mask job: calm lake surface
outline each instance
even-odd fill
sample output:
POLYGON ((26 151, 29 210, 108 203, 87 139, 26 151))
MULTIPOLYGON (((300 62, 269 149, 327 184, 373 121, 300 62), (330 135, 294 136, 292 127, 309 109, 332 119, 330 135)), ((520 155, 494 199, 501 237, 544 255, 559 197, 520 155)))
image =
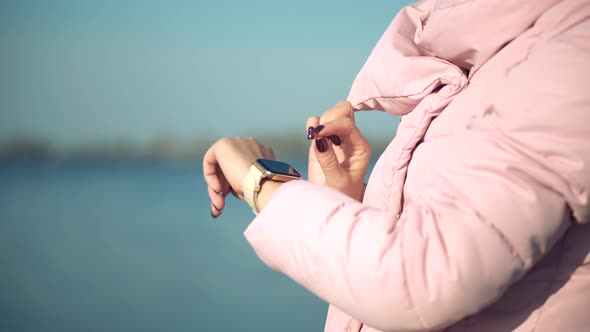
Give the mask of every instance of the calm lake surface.
MULTIPOLYGON (((39 163, 0 164, 0 331, 288 331, 322 331, 328 305, 286 277, 271 270, 258 259, 241 233, 254 216, 247 206, 232 197, 222 217, 216 222, 209 215, 209 202, 200 167, 187 165, 130 164, 112 165, 51 165, 39 163)), ((306 172, 304 162, 294 163, 301 172, 306 172)))

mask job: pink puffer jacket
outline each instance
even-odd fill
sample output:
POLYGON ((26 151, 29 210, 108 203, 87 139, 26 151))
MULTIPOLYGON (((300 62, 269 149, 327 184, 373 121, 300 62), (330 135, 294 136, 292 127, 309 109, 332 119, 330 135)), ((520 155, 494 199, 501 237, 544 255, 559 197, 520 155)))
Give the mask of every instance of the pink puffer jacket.
POLYGON ((376 109, 403 116, 396 137, 380 158, 371 175, 362 204, 330 188, 305 181, 293 181, 282 186, 244 233, 258 255, 269 267, 286 274, 330 304, 325 331, 590 331, 590 89, 590 0, 435 0, 426 0, 402 10, 380 40, 355 81, 348 99, 358 109, 376 109))

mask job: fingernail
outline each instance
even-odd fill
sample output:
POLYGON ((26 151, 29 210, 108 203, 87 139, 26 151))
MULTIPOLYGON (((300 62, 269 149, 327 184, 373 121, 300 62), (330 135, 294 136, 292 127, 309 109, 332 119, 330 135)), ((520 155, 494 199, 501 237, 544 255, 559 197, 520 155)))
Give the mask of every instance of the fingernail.
POLYGON ((221 196, 222 194, 223 196, 223 191, 215 191, 215 190, 214 188, 210 186, 210 187, 215 194, 216 192, 216 194, 221 196))
POLYGON ((333 144, 337 146, 341 145, 341 139, 336 135, 330 135, 329 138, 333 143, 333 144))
POLYGON ((315 135, 314 134, 314 127, 312 126, 311 125, 308 129, 307 134, 307 138, 308 140, 312 140, 313 139, 315 135))
POLYGON ((220 216, 219 215, 215 216, 217 215, 214 215, 213 210, 210 210, 211 216, 215 219, 216 219, 220 216))
POLYGON ((213 202, 212 204, 216 211, 217 210, 218 212, 222 212, 222 209, 219 209, 213 202))
POLYGON ((313 134, 314 132, 314 136, 315 135, 319 134, 325 127, 324 125, 318 125, 320 126, 315 127, 313 134))
POLYGON ((319 138, 321 139, 316 139, 316 146, 318 150, 318 151, 322 153, 326 151, 327 147, 327 143, 325 138, 319 138))

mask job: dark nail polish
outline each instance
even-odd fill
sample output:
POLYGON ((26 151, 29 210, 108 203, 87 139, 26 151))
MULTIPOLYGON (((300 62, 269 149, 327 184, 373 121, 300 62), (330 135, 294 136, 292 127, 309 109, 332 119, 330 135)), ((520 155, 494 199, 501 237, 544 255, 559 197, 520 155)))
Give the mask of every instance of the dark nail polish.
POLYGON ((209 186, 213 192, 220 196, 223 195, 223 191, 216 191, 213 187, 209 186))
POLYGON ((330 135, 329 137, 331 141, 332 141, 334 145, 338 146, 341 145, 341 139, 336 135, 330 135))
POLYGON ((218 212, 222 212, 222 209, 219 209, 213 202, 212 204, 216 211, 217 210, 218 212))
POLYGON ((215 219, 217 219, 219 216, 220 215, 216 216, 214 215, 213 210, 210 210, 211 216, 215 219))
POLYGON ((315 135, 319 134, 325 127, 324 125, 320 125, 316 127, 315 126, 314 133, 315 135))
POLYGON ((314 127, 312 126, 311 125, 308 129, 307 134, 307 138, 308 140, 312 140, 313 139, 315 135, 314 134, 314 127))
POLYGON ((324 152, 327 150, 327 142, 325 138, 319 138, 321 139, 316 139, 316 146, 319 152, 323 153, 324 152))

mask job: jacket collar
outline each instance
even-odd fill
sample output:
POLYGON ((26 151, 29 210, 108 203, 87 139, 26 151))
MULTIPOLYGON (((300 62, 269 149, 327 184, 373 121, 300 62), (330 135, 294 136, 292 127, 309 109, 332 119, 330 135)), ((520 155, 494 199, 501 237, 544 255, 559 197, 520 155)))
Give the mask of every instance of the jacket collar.
POLYGON ((422 17, 422 26, 417 28, 414 41, 426 54, 444 59, 461 67, 474 72, 486 62, 504 46, 530 28, 542 14, 561 0, 437 0, 434 5, 433 9, 422 17))

